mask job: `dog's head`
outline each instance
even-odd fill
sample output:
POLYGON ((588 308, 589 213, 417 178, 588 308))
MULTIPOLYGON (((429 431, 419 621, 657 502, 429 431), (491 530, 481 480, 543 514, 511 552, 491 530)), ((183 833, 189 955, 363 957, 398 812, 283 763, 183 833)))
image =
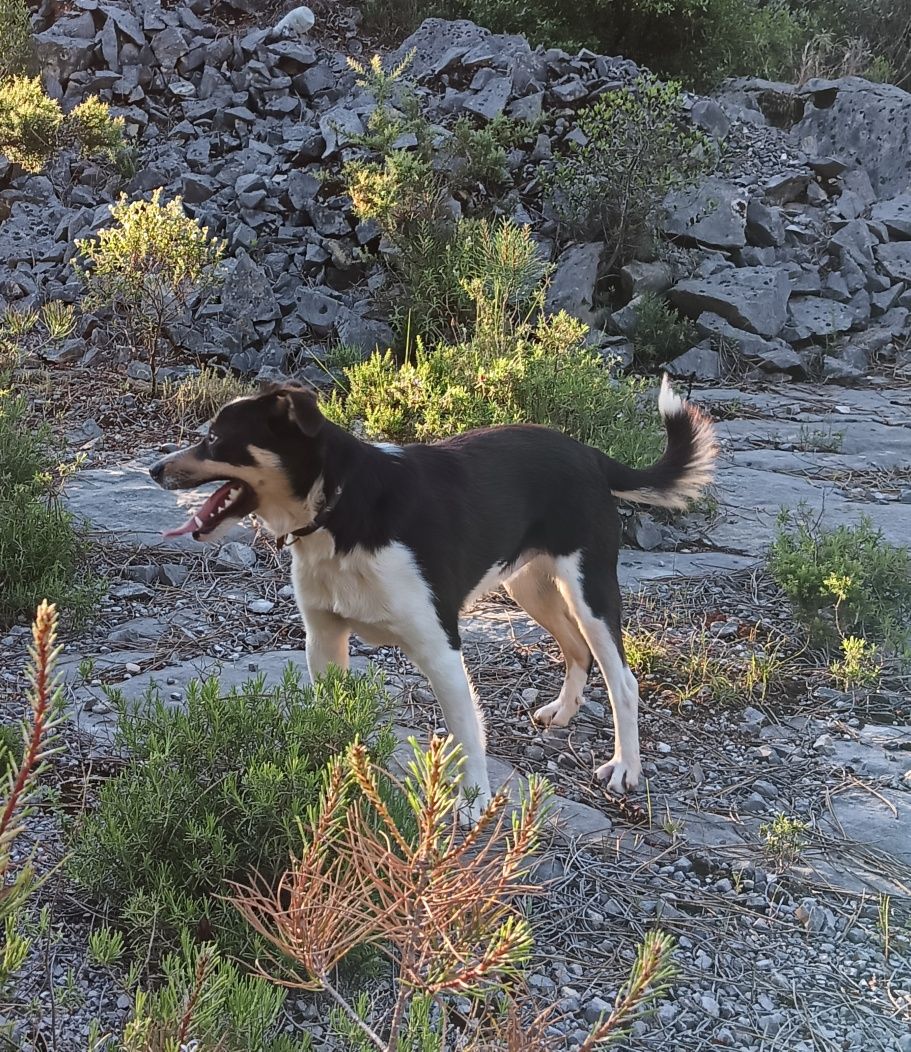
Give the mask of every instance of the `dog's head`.
POLYGON ((194 446, 169 454, 152 465, 149 475, 164 489, 190 489, 212 482, 221 483, 186 523, 164 533, 169 537, 191 534, 195 540, 214 540, 232 525, 253 511, 275 535, 281 535, 307 524, 314 516, 321 476, 320 435, 326 423, 313 390, 295 383, 271 386, 260 394, 238 399, 224 406, 210 423, 207 436, 194 446))

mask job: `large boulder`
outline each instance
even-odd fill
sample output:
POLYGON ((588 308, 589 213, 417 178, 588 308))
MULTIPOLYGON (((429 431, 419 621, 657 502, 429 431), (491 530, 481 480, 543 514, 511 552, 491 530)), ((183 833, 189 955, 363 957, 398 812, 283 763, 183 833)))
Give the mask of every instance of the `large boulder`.
POLYGON ((880 266, 890 279, 896 282, 906 282, 911 283, 911 241, 903 241, 879 245, 875 249, 875 255, 880 266))
POLYGON ((788 328, 791 338, 797 340, 818 339, 849 331, 859 320, 855 312, 850 305, 817 296, 793 296, 789 302, 789 321, 788 328))
POLYGON ((911 239, 911 191, 876 204, 872 210, 872 218, 885 226, 891 238, 898 239, 911 239))
POLYGON ((547 290, 546 310, 551 314, 562 310, 589 325, 593 322, 592 310, 603 253, 603 243, 583 243, 571 245, 564 250, 558 259, 547 290))
POLYGON ((724 270, 708 277, 686 280, 677 284, 669 293, 671 301, 684 313, 694 318, 705 312, 713 312, 728 321, 734 326, 765 337, 776 337, 787 321, 787 310, 791 287, 787 272, 779 268, 756 266, 724 270))
POLYGON ((747 191, 723 179, 712 177, 698 187, 683 191, 672 191, 664 201, 663 231, 670 236, 716 248, 738 248, 746 245, 746 230, 748 199, 747 191))
POLYGON ((807 101, 804 116, 792 129, 806 152, 818 155, 834 155, 864 169, 879 199, 892 197, 909 189, 911 182, 911 94, 892 84, 876 84, 855 76, 833 80, 809 80, 800 93, 807 101))

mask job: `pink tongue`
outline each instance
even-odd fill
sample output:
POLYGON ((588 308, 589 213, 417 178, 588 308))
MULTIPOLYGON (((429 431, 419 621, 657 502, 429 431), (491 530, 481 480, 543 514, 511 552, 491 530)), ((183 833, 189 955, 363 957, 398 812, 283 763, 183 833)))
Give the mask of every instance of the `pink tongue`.
POLYGON ((207 524, 209 518, 222 502, 230 490, 238 485, 236 482, 227 482, 218 488, 192 516, 181 526, 164 531, 162 536, 168 538, 176 537, 188 534, 204 528, 207 524), (202 526, 197 522, 197 518, 202 522, 202 526))

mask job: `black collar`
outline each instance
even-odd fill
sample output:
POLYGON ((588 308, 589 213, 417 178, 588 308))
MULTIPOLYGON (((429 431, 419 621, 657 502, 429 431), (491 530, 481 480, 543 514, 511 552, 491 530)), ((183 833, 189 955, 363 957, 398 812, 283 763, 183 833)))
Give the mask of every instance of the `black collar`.
POLYGON ((299 538, 313 534, 324 527, 329 516, 335 508, 341 495, 342 487, 337 487, 330 500, 326 503, 309 524, 276 538, 276 543, 279 550, 286 546, 296 543, 299 538))

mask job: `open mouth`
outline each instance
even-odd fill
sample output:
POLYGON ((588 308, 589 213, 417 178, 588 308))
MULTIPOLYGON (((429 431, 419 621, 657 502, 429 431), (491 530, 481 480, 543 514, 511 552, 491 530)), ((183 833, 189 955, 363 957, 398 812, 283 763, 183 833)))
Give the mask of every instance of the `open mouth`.
POLYGON ((163 536, 170 538, 190 534, 196 540, 201 540, 213 533, 218 526, 229 520, 239 520, 254 510, 256 506, 255 493, 244 483, 237 480, 228 480, 212 493, 198 510, 194 512, 183 525, 165 531, 163 536))

